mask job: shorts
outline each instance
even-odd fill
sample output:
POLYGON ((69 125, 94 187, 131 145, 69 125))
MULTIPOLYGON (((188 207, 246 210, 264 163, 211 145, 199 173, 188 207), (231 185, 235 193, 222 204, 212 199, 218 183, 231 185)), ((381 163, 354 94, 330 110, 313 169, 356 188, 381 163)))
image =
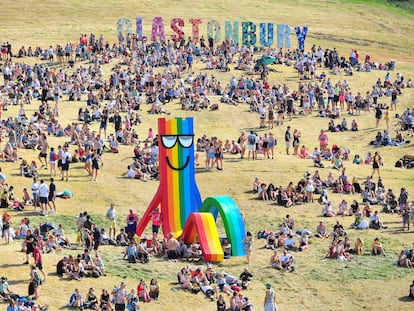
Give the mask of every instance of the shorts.
POLYGON ((62 167, 62 161, 60 158, 58 161, 58 165, 57 163, 58 168, 62 167))
POLYGON ((43 266, 41 262, 38 262, 36 265, 36 266, 39 270, 43 270, 43 266))
POLYGON ((47 153, 44 153, 40 152, 39 155, 40 158, 46 158, 47 157, 47 153))
POLYGON ((280 266, 280 262, 272 262, 271 266, 272 264, 272 267, 276 268, 274 267, 279 267, 280 266))
POLYGON ((62 163, 62 167, 61 165, 62 169, 62 171, 68 171, 69 169, 69 164, 67 163, 62 163))
POLYGON ((92 169, 94 169, 98 170, 99 169, 99 165, 97 161, 92 161, 92 169))
POLYGON ((152 232, 155 233, 159 233, 159 231, 160 225, 152 225, 152 232))
POLYGON ((124 311, 125 309, 125 304, 115 303, 115 311, 124 311))
POLYGON ((112 220, 110 223, 110 229, 115 229, 116 228, 116 224, 115 220, 112 220))
POLYGON ((40 203, 45 204, 49 203, 48 202, 48 197, 40 197, 40 203))
POLYGON ((290 142, 286 141, 285 144, 287 149, 290 148, 290 142))
POLYGON ((178 254, 176 250, 169 250, 168 249, 167 254, 168 259, 178 259, 178 254))
POLYGON ((255 151, 256 149, 256 144, 252 145, 248 144, 248 150, 251 151, 255 151))

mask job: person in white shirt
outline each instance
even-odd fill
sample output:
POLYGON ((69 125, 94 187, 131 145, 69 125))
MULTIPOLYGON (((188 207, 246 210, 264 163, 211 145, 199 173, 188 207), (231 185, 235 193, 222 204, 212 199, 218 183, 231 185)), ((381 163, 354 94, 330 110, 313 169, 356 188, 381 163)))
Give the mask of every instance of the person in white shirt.
POLYGON ((49 189, 48 185, 44 183, 44 180, 41 180, 38 189, 40 205, 41 210, 40 215, 45 216, 49 215, 48 214, 47 209, 48 204, 49 189))

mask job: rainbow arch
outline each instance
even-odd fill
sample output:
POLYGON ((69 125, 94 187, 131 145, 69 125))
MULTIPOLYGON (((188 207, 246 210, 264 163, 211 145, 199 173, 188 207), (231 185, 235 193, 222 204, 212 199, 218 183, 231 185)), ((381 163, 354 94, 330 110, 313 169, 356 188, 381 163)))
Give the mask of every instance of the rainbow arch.
POLYGON ((193 243, 197 240, 197 236, 201 247, 204 261, 211 262, 219 262, 224 260, 224 254, 221 245, 216 226, 215 221, 213 214, 209 213, 199 213, 195 212, 190 214, 188 218, 181 237, 183 238, 184 242, 188 244, 193 243))
POLYGON ((219 213, 222 218, 227 237, 229 241, 232 246, 232 256, 246 256, 243 244, 243 240, 245 236, 245 231, 244 222, 242 216, 238 207, 235 201, 231 197, 227 196, 216 196, 212 197, 209 197, 204 200, 200 209, 200 213, 208 212, 212 214, 216 221, 219 213))
POLYGON ((203 253, 203 257, 205 261, 214 262, 221 262, 224 258, 224 254, 221 245, 216 225, 216 221, 219 214, 222 218, 227 237, 232 247, 232 256, 245 256, 244 246, 242 242, 245 236, 245 230, 242 216, 235 201, 230 196, 217 196, 206 198, 203 203, 199 212, 194 212, 190 214, 185 224, 183 232, 181 236, 186 244, 195 243, 197 238, 203 253))

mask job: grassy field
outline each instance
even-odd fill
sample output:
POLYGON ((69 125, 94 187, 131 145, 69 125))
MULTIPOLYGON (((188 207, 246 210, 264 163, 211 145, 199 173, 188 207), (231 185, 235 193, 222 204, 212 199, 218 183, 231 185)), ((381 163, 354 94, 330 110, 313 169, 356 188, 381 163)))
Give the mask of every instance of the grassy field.
MULTIPOLYGON (((172 17, 190 18, 199 16, 205 20, 200 29, 200 34, 206 35, 206 21, 215 18, 223 24, 225 20, 243 20, 262 21, 310 27, 305 48, 314 44, 331 48, 336 47, 342 56, 348 57, 350 49, 359 49, 362 58, 368 52, 375 61, 386 62, 392 59, 396 62, 396 71, 390 72, 393 80, 398 72, 404 73, 405 79, 414 78, 414 57, 410 50, 414 47, 412 1, 407 1, 407 9, 403 10, 383 1, 253 1, 139 1, 37 1, 0 1, 4 13, 0 15, 1 29, 0 41, 10 41, 16 50, 20 45, 45 47, 50 44, 76 42, 81 33, 103 34, 112 43, 115 39, 116 22, 123 16, 133 20, 137 16, 144 16, 144 35, 149 34, 152 17, 163 16, 166 23, 167 35, 171 34, 167 26, 172 17)), ((330 241, 310 238, 311 249, 303 253, 295 253, 297 270, 293 273, 281 273, 270 268, 268 262, 272 252, 264 249, 265 240, 255 240, 253 257, 250 269, 254 275, 252 286, 245 294, 253 302, 256 311, 262 309, 265 283, 272 282, 276 290, 279 310, 411 310, 414 302, 405 300, 413 275, 411 271, 394 267, 392 263, 403 248, 411 246, 414 241, 414 232, 401 231, 401 220, 399 216, 381 214, 389 229, 378 231, 348 231, 352 242, 359 236, 364 240, 368 251, 374 238, 380 236, 387 253, 386 258, 363 256, 347 263, 324 259, 330 241)), ((285 155, 283 137, 287 124, 302 131, 302 141, 311 151, 317 144, 317 136, 320 128, 327 128, 328 120, 314 116, 298 117, 272 130, 279 141, 274 160, 245 161, 235 156, 225 156, 223 171, 205 172, 202 168, 196 171, 196 180, 203 198, 216 195, 228 195, 234 198, 246 218, 246 228, 254 233, 262 229, 276 229, 287 213, 296 219, 297 227, 314 231, 320 219, 321 206, 317 203, 297 206, 287 209, 256 199, 251 190, 254 177, 258 176, 265 182, 286 186, 290 180, 296 183, 307 170, 314 172, 311 161, 285 155)), ((126 166, 132 161, 133 147, 121 146, 119 154, 105 154, 97 183, 91 183, 81 165, 73 165, 69 182, 57 182, 58 192, 69 188, 74 194, 74 199, 57 201, 59 214, 48 219, 56 223, 63 223, 71 239, 75 238, 75 218, 82 211, 89 211, 99 227, 107 226, 104 215, 111 202, 115 202, 118 215, 118 227, 122 227, 129 208, 134 208, 142 216, 159 184, 154 181, 145 183, 125 178, 126 166)), ((55 276, 55 264, 62 255, 81 253, 81 248, 61 252, 44 255, 45 268, 49 275, 47 282, 42 286, 40 302, 49 304, 52 310, 64 309, 73 290, 78 287, 85 296, 89 287, 93 286, 98 292, 105 287, 109 289, 123 280, 129 290, 136 287, 140 278, 148 279, 155 277, 161 280, 161 298, 159 302, 141 305, 141 310, 215 310, 215 303, 210 303, 200 294, 196 296, 181 291, 173 292, 175 275, 185 262, 174 264, 155 258, 147 265, 129 265, 120 259, 123 248, 103 247, 102 253, 108 272, 108 277, 97 279, 85 279, 79 282, 60 279, 55 276)), ((220 112, 203 111, 199 113, 181 111, 180 105, 175 102, 167 106, 173 117, 195 117, 195 136, 217 136, 222 139, 237 139, 240 131, 253 129, 262 135, 258 115, 250 113, 247 106, 220 106, 220 112)), ((393 188, 396 194, 401 186, 405 185, 412 198, 414 194, 414 171, 396 169, 393 164, 401 155, 414 153, 412 138, 411 143, 402 147, 384 147, 379 150, 385 162, 381 173, 386 187, 393 188)), ((25 259, 18 241, 8 246, 0 245, 0 274, 8 276, 12 288, 19 293, 26 293, 29 272, 27 266, 22 265, 25 259)), ((357 119, 361 130, 356 133, 329 133, 330 144, 335 143, 363 156, 372 149, 367 145, 376 135, 374 114, 362 114, 357 119)), ((384 79, 385 72, 375 71, 371 73, 357 73, 352 77, 346 77, 354 93, 368 90, 378 78, 384 79)), ((18 176, 18 164, 0 163, 2 168, 19 197, 23 187, 30 187, 31 181, 18 176)), ((269 79, 271 84, 285 83, 294 90, 298 84, 297 74, 292 68, 278 66, 279 73, 271 73, 269 79)), ((86 104, 69 102, 65 99, 61 105, 61 123, 65 125, 76 120, 77 110, 86 104)), ((227 271, 238 276, 245 265, 245 258, 233 258, 215 266, 217 271, 227 271)), ((144 123, 135 127, 141 137, 145 137, 149 127, 156 128, 157 116, 143 113, 144 123)), ((371 166, 358 166, 346 163, 348 176, 366 177, 371 174, 371 166)), ((400 114, 405 107, 413 107, 414 89, 406 89, 399 99, 398 110, 400 114)), ((27 215, 35 224, 43 221, 30 210, 13 214, 15 222, 27 215)), ((329 194, 336 208, 343 198, 350 202, 359 196, 329 194)), ((353 217, 325 219, 330 229, 338 219, 348 228, 353 217)), ((229 73, 214 73, 223 84, 227 84, 232 74, 242 74, 233 70, 229 73)), ((20 156, 28 160, 37 159, 37 152, 24 150, 20 156)), ((56 146, 66 140, 49 137, 50 146, 56 146)), ((3 116, 16 116, 17 108, 12 106, 3 116)), ((37 102, 25 108, 29 114, 37 110, 37 102)), ((103 67, 105 75, 109 75, 113 63, 103 67)), ((322 177, 327 177, 330 168, 320 169, 322 177)), ((345 76, 330 76, 333 81, 342 80, 345 76)), ((204 69, 199 62, 196 66, 197 72, 204 69)), ((189 34, 191 28, 186 25, 183 30, 189 34)), ((397 120, 391 114, 391 124, 397 120)), ((48 178, 45 170, 40 176, 48 178)), ((352 117, 344 115, 350 123, 352 117)), ((219 231, 224 232, 220 221, 219 231)))

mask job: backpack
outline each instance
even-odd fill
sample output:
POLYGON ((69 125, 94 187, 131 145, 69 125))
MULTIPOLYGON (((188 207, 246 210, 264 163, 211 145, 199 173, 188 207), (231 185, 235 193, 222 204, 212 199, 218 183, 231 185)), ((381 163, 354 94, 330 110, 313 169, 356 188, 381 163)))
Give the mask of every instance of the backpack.
POLYGON ((250 145, 254 145, 256 142, 256 137, 253 135, 249 135, 249 136, 248 140, 250 145))
POLYGON ((34 281, 35 285, 39 286, 40 285, 42 284, 42 281, 38 272, 36 271, 34 271, 34 281))

